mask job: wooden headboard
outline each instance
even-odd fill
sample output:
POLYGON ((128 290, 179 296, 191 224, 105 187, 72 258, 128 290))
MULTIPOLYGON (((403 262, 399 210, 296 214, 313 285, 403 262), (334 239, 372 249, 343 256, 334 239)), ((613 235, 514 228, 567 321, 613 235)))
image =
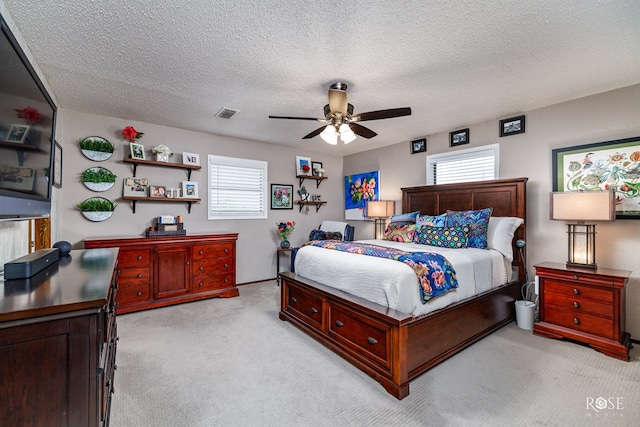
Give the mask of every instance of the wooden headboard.
POLYGON ((492 216, 507 216, 523 218, 525 221, 516 231, 514 239, 514 258, 513 265, 518 267, 519 278, 524 284, 526 267, 519 255, 519 250, 515 246, 515 241, 519 239, 526 240, 526 183, 529 178, 515 178, 511 179, 505 179, 464 183, 412 187, 402 188, 402 213, 418 211, 423 214, 436 215, 444 213, 448 210, 476 210, 490 207, 493 208, 492 216))

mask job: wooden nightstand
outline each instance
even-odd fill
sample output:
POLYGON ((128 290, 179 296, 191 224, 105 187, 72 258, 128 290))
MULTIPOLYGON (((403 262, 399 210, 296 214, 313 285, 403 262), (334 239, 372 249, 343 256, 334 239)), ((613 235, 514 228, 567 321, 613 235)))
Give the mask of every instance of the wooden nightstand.
POLYGON ((577 268, 568 268, 565 264, 545 262, 534 266, 539 279, 540 304, 539 313, 540 321, 534 324, 534 334, 557 339, 565 338, 584 343, 605 354, 625 361, 629 361, 630 334, 625 331, 625 287, 631 273, 631 271, 600 268, 593 270, 577 268))

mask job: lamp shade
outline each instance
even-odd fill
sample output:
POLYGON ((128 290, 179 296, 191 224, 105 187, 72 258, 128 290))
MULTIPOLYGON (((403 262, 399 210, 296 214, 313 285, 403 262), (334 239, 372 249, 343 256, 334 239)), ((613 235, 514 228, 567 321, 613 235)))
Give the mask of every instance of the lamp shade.
POLYGON ((326 142, 331 145, 337 145, 337 140, 338 136, 336 131, 333 125, 328 125, 321 133, 320 135, 322 139, 326 142))
POLYGON ((576 221, 615 221, 615 200, 613 191, 592 191, 590 192, 555 192, 551 193, 551 213, 550 215, 552 220, 576 221))
POLYGON ((372 218, 385 218, 389 217, 395 213, 395 201, 391 200, 383 200, 379 201, 365 201, 365 209, 364 216, 372 218))

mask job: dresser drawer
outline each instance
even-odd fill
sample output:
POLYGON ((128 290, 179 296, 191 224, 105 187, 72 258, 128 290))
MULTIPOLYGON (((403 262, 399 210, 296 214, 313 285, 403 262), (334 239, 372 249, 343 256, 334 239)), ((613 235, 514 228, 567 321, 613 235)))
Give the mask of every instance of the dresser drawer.
POLYGON ((612 290, 583 285, 577 282, 576 283, 552 279, 544 279, 544 294, 550 292, 562 295, 590 299, 605 303, 613 303, 613 294, 612 290))
POLYGON ((118 295, 118 302, 122 305, 124 305, 147 300, 150 298, 150 288, 148 283, 144 285, 131 286, 125 287, 120 288, 118 295))
POLYGON ((613 305, 609 303, 602 303, 592 300, 584 298, 568 296, 549 292, 545 292, 544 297, 544 304, 548 307, 553 307, 570 310, 581 313, 593 314, 613 318, 613 305))
POLYGON ((234 270, 234 265, 233 258, 218 258, 216 259, 193 261, 193 272, 194 276, 207 275, 221 274, 235 271, 234 270))
POLYGON ((330 304, 329 309, 329 335, 353 350, 357 353, 364 352, 367 359, 375 361, 387 369, 391 368, 389 360, 391 329, 387 326, 367 317, 359 315, 334 304, 330 304))
POLYGON ((288 298, 286 310, 294 316, 299 318, 306 323, 318 329, 322 329, 323 319, 323 307, 324 301, 319 297, 314 296, 303 291, 296 287, 290 284, 287 286, 288 292, 288 298))
POLYGON ((233 253, 234 243, 230 242, 229 243, 225 243, 202 245, 192 245, 192 260, 215 258, 220 257, 230 257, 233 253))
POLYGON ((118 278, 118 283, 120 287, 124 287, 141 285, 150 283, 150 277, 149 268, 125 268, 120 270, 118 278))
POLYGON ((202 292, 212 290, 228 288, 235 285, 235 277, 234 273, 229 273, 225 274, 206 276, 194 276, 193 285, 193 292, 202 292))
POLYGON ((136 267, 151 266, 151 250, 147 249, 125 250, 121 249, 118 255, 119 266, 121 269, 125 268, 136 267))
POLYGON ((550 307, 546 307, 544 315, 544 320, 551 323, 587 333, 597 335, 605 338, 614 339, 613 319, 594 316, 574 311, 563 310, 550 307))

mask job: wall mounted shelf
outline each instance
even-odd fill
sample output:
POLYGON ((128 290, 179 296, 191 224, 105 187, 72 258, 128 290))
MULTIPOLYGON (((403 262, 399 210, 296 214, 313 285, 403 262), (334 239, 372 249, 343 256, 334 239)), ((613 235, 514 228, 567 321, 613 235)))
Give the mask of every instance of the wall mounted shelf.
POLYGON ((191 171, 201 169, 201 165, 191 165, 176 163, 163 162, 159 162, 151 160, 146 160, 136 159, 129 157, 123 158, 123 162, 127 163, 131 163, 133 166, 133 177, 136 177, 137 167, 139 165, 157 166, 162 167, 175 168, 182 169, 187 171, 187 180, 190 181, 191 179, 191 171))
POLYGON ((303 175, 298 175, 295 177, 299 179, 299 186, 303 186, 302 185, 305 179, 309 179, 316 180, 316 188, 319 188, 320 183, 324 180, 328 178, 329 177, 323 176, 303 175))
POLYGON ((138 201, 149 202, 158 202, 181 203, 187 203, 188 207, 188 212, 190 215, 192 203, 198 203, 202 200, 199 198, 178 198, 156 197, 148 197, 126 196, 122 196, 121 199, 126 201, 130 201, 132 205, 132 210, 135 215, 136 209, 136 204, 138 201))
POLYGON ((19 166, 22 167, 24 164, 25 153, 33 152, 31 153, 40 152, 44 152, 39 148, 31 145, 19 143, 5 142, 0 142, 0 147, 11 148, 15 149, 16 151, 19 166))
POLYGON ((321 206, 327 203, 326 201, 308 201, 298 200, 294 202, 295 204, 299 205, 299 212, 301 212, 304 205, 305 206, 314 205, 316 209, 316 212, 318 212, 321 206))

